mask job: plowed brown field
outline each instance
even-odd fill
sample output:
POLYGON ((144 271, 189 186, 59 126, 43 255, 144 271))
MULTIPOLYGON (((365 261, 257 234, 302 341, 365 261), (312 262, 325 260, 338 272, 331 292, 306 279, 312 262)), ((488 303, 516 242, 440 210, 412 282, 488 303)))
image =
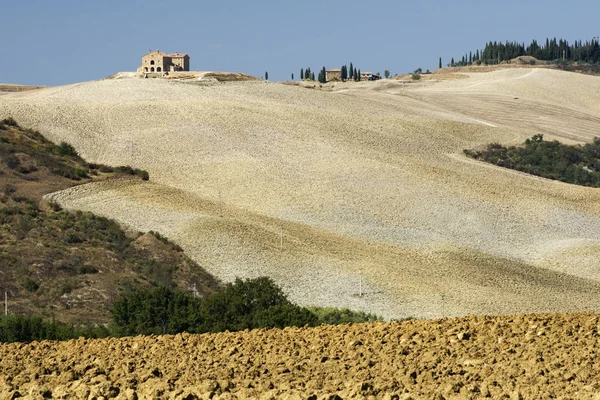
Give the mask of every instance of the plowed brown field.
POLYGON ((118 339, 10 344, 0 346, 0 399, 17 398, 18 394, 32 399, 51 398, 101 399, 106 398, 131 399, 135 398, 206 399, 262 398, 329 399, 363 398, 448 399, 506 398, 515 399, 581 399, 600 398, 600 359, 598 355, 600 316, 595 314, 470 317, 429 321, 417 320, 401 322, 346 325, 216 334, 136 337, 118 339))

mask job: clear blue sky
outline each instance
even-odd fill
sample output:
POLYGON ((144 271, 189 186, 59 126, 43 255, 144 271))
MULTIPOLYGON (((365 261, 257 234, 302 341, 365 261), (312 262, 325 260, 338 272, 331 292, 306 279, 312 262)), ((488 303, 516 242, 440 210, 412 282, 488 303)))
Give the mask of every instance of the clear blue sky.
POLYGON ((351 62, 364 71, 381 72, 388 68, 392 73, 408 72, 418 68, 435 69, 440 55, 446 64, 451 57, 459 57, 466 51, 482 48, 488 40, 525 42, 553 37, 584 41, 600 35, 600 1, 512 0, 495 1, 477 0, 368 1, 336 0, 211 1, 105 0, 98 1, 76 0, 0 0, 2 19, 0 41, 0 83, 58 85, 102 78, 119 71, 134 71, 140 64, 140 57, 150 49, 159 49, 166 52, 185 52, 191 55, 191 69, 234 71, 262 77, 267 70, 271 80, 287 80, 292 72, 298 77, 300 68, 310 66, 314 71, 351 62))

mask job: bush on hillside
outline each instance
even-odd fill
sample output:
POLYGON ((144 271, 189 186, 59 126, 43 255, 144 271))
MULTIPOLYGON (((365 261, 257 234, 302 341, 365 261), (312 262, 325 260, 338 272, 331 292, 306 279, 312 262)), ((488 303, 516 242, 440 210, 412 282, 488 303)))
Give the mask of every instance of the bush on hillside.
POLYGON ((563 144, 557 141, 545 141, 542 134, 538 134, 525 141, 524 145, 518 147, 512 146, 506 147, 497 143, 489 144, 485 150, 481 151, 464 150, 465 154, 470 157, 488 162, 503 167, 513 169, 550 179, 591 187, 600 187, 600 138, 594 138, 593 142, 583 145, 576 145, 572 146, 563 144))
POLYGON ((0 123, 1 124, 7 126, 17 127, 19 126, 15 120, 11 117, 10 117, 3 119, 0 123))
POLYGON ((147 180, 149 179, 149 175, 147 171, 139 169, 135 169, 130 166, 120 166, 115 168, 114 167, 114 172, 124 174, 138 176, 143 180, 147 180))
POLYGON ((57 153, 57 154, 65 156, 78 157, 78 154, 74 147, 68 143, 67 143, 63 141, 55 148, 57 153))

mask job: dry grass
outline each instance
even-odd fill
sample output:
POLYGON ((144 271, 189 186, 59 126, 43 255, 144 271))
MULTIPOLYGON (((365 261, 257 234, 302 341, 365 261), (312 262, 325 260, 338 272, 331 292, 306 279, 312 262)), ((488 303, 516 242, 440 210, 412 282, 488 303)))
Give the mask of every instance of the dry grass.
POLYGON ((347 306, 391 317, 588 310, 600 310, 598 273, 594 267, 599 262, 600 194, 595 190, 554 182, 468 160, 460 152, 494 141, 516 144, 537 133, 572 143, 592 140, 600 126, 598 78, 544 69, 509 69, 457 79, 406 84, 392 80, 331 85, 326 91, 258 82, 222 84, 203 86, 163 80, 124 79, 95 82, 1 96, 0 116, 8 112, 24 125, 40 129, 56 141, 70 141, 88 161, 116 164, 128 163, 149 171, 154 182, 126 186, 108 183, 88 185, 54 195, 62 204, 108 215, 141 230, 158 230, 182 245, 196 261, 223 279, 269 275, 285 288, 292 299, 304 304, 347 306), (361 267, 367 296, 356 297, 361 267))

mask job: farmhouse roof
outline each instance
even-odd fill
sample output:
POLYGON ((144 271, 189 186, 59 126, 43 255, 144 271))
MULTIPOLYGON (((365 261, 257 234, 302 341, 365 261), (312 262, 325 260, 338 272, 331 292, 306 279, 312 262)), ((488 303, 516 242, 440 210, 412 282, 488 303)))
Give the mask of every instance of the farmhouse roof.
POLYGON ((181 57, 188 57, 190 56, 186 53, 177 53, 179 52, 173 53, 166 53, 162 52, 159 50, 153 50, 145 54, 146 55, 153 53, 157 53, 163 56, 164 57, 178 58, 181 57))
POLYGON ((335 68, 328 69, 327 72, 341 72, 341 70, 337 68, 333 67, 335 68))
POLYGON ((373 73, 371 72, 361 72, 361 75, 373 75, 373 73))

